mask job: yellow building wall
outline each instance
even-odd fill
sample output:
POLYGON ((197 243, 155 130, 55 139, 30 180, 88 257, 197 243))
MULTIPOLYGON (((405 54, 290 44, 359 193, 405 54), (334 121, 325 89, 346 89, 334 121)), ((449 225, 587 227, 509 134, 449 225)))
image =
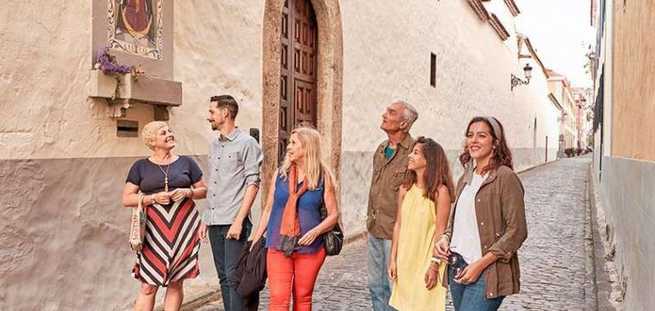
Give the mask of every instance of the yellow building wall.
POLYGON ((617 3, 614 9, 615 26, 614 31, 613 85, 612 150, 612 156, 655 161, 655 86, 655 40, 653 40, 653 29, 655 29, 655 2, 649 1, 630 1, 626 3, 621 2, 617 3))

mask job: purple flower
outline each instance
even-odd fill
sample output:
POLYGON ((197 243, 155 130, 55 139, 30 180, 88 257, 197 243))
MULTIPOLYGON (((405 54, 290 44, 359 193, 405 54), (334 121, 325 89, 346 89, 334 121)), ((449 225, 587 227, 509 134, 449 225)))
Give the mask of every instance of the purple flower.
POLYGON ((97 52, 97 63, 100 70, 105 74, 115 74, 113 73, 121 74, 125 74, 131 72, 132 66, 118 64, 115 58, 109 54, 109 49, 106 47, 97 52))

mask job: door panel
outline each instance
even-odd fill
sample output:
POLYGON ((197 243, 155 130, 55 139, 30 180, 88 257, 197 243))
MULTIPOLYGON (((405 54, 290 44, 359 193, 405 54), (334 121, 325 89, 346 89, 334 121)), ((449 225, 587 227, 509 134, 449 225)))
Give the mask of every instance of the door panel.
POLYGON ((317 126, 317 80, 316 73, 317 69, 318 33, 316 20, 314 11, 309 0, 286 0, 282 14, 281 37, 281 48, 280 109, 278 163, 283 160, 290 133, 296 126, 303 124, 317 126))

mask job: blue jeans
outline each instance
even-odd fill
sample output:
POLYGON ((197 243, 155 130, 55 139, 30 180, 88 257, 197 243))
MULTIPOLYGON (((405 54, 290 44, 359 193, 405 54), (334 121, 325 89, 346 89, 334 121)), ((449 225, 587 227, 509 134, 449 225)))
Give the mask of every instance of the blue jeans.
POLYGON ((485 290, 486 284, 484 275, 484 271, 475 283, 465 285, 457 283, 453 280, 454 276, 454 272, 449 267, 448 271, 449 285, 454 307, 456 311, 494 311, 498 309, 505 297, 503 296, 487 300, 485 290))
POLYGON ((375 311, 392 311, 396 309, 388 305, 391 293, 391 288, 387 273, 387 269, 390 256, 391 244, 391 240, 380 239, 372 236, 369 233, 368 240, 368 285, 371 296, 373 309, 375 311))
POLYGON ((237 284, 233 284, 229 279, 236 269, 241 252, 250 234, 252 224, 248 218, 244 222, 239 240, 225 239, 231 225, 216 225, 208 226, 208 234, 213 255, 214 262, 219 278, 224 307, 226 311, 237 311, 246 310, 244 299, 236 292, 236 288, 237 284))

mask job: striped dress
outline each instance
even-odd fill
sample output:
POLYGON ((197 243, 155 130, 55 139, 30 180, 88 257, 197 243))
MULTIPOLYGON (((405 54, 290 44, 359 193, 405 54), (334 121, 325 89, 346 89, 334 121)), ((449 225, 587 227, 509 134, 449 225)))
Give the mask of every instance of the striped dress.
POLYGON ((184 279, 197 277, 199 273, 198 256, 200 245, 198 237, 198 228, 200 223, 199 214, 192 199, 185 199, 173 204, 168 208, 159 204, 150 205, 146 208, 147 222, 145 237, 142 252, 138 254, 136 263, 133 269, 133 276, 146 283, 157 286, 167 286, 172 282, 176 282, 184 279))
MULTIPOLYGON (((172 282, 177 282, 184 279, 197 277, 199 273, 198 253, 200 248, 200 241, 198 237, 198 230, 200 223, 200 216, 193 200, 188 198, 167 205, 153 204, 145 207, 146 215, 146 231, 142 251, 137 254, 136 262, 132 270, 133 277, 145 283, 156 286, 167 286, 172 282)), ((146 159, 137 161, 130 170, 127 181, 139 186, 140 190, 147 194, 156 193, 162 190, 163 172, 167 172, 170 181, 169 186, 171 191, 177 188, 187 188, 201 179, 202 173, 196 163, 191 158, 181 156, 176 161, 162 168, 146 159)))

